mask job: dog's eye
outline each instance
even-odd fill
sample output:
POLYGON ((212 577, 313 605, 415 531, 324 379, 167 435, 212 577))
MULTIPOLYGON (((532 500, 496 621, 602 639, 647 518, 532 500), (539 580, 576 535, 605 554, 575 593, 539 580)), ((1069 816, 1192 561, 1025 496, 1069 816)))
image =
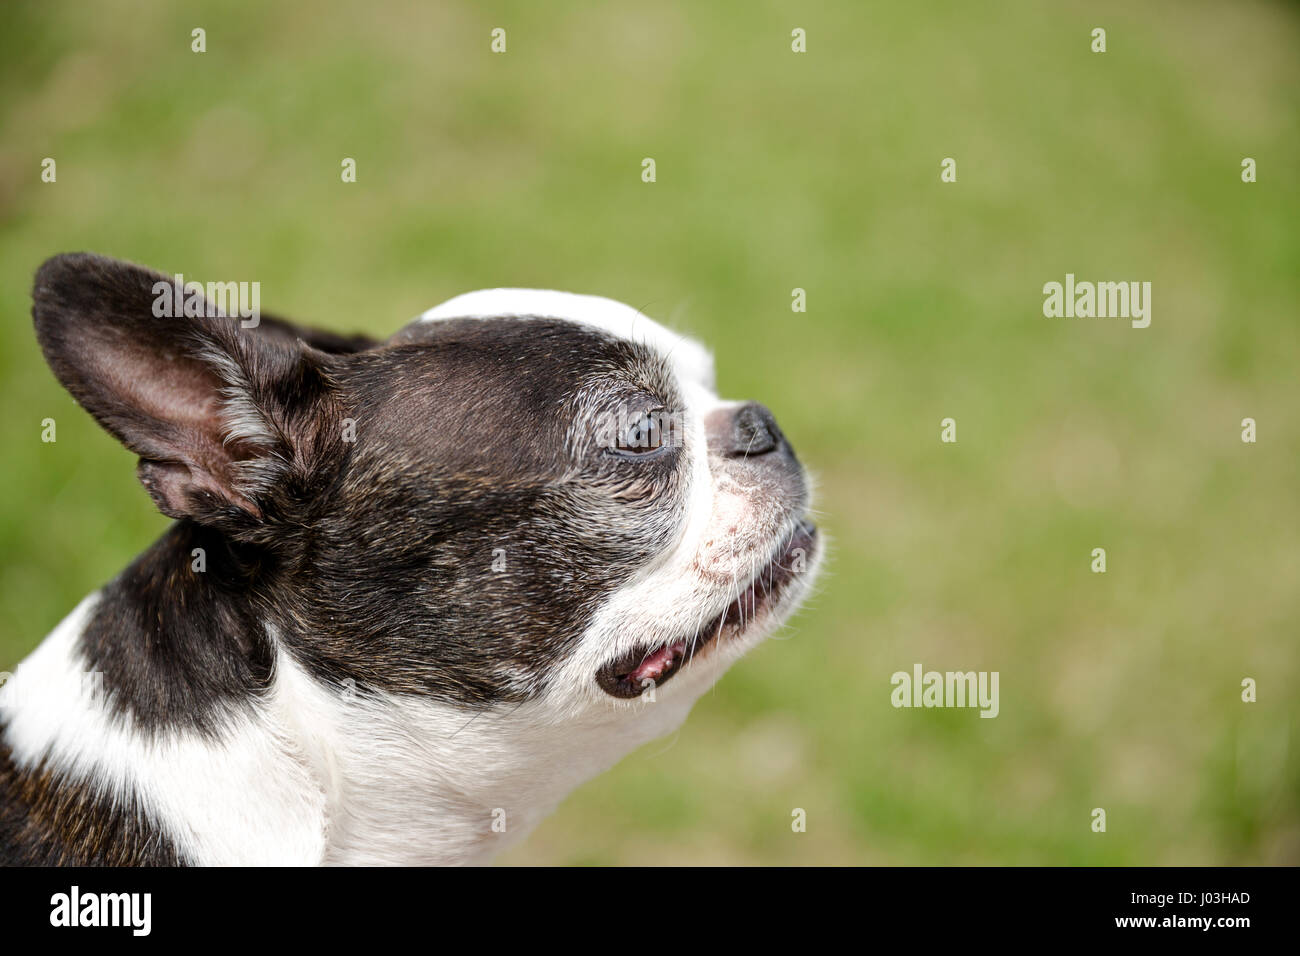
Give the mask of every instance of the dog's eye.
POLYGON ((668 446, 674 439, 676 430, 672 424, 666 420, 661 410, 644 413, 625 427, 614 444, 614 448, 617 452, 627 455, 639 455, 650 454, 668 446))
POLYGON ((629 425, 618 438, 615 446, 617 450, 627 453, 646 453, 654 451, 662 446, 662 431, 656 416, 652 413, 646 413, 629 425))

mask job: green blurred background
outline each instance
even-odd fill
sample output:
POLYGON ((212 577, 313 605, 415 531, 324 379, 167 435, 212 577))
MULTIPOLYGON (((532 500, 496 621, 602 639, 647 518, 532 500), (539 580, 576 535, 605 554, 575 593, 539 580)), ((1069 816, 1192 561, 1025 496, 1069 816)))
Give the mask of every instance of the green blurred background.
POLYGON ((741 663, 698 705, 679 737, 652 744, 580 790, 507 861, 519 863, 1300 863, 1298 483, 1300 13, 1281 3, 474 3, 50 2, 6 2, 0 32, 0 450, 0 668, 11 668, 85 594, 109 579, 166 526, 134 479, 132 458, 76 408, 45 367, 30 329, 30 276, 46 255, 85 248, 202 280, 260 280, 263 308, 340 330, 387 332, 454 293, 495 285, 554 287, 620 298, 714 346, 723 394, 766 401, 820 479, 821 520, 836 543, 821 592, 785 632, 741 663), (983 721, 971 710, 893 710, 888 677, 918 661, 935 670, 999 670, 1002 715, 983 721), (1045 319, 1041 286, 1070 272, 1082 279, 1152 281, 1153 324, 1140 331, 1117 319, 1045 319), (1109 573, 1090 573, 1091 548, 1107 548, 1109 573), (507 54, 488 51, 492 27, 507 29, 507 54), (958 443, 940 443, 940 419, 957 419, 958 443), (1108 53, 1089 51, 1094 26, 1108 29, 1108 53), (357 159, 358 183, 340 182, 341 158, 357 159), (42 418, 58 420, 57 444, 39 441, 42 418), (1242 184, 1240 161, 1257 159, 1259 183, 1242 184), (1240 681, 1258 680, 1259 702, 1241 703, 1240 681), (957 159, 958 182, 940 183, 942 158, 957 159), (1107 809, 1108 833, 1091 832, 1091 808, 1107 809), (45 156, 57 159, 57 184, 39 182, 45 156), (792 28, 807 30, 807 54, 790 52, 792 28), (1246 416, 1258 420, 1258 444, 1239 440, 1246 416), (207 30, 207 53, 190 52, 192 28, 207 30), (808 312, 791 312, 792 288, 807 289, 808 312), (657 183, 641 182, 642 158, 657 160, 657 183), (791 832, 792 808, 807 810, 807 833, 791 832))

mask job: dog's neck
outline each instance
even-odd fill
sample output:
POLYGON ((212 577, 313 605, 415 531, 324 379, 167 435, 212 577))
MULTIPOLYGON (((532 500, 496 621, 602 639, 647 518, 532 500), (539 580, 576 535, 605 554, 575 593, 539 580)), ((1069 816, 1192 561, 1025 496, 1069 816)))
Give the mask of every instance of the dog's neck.
POLYGON ((404 696, 367 694, 345 699, 316 682, 291 660, 280 660, 271 719, 304 760, 325 798, 327 833, 324 862, 340 864, 482 863, 522 838, 576 786, 608 768, 630 750, 673 729, 685 715, 686 707, 647 708, 634 719, 614 707, 558 721, 541 703, 497 707, 474 714, 404 696))
MULTIPOLYGON (((235 699, 209 671, 153 672, 147 652, 132 673, 117 669, 104 689, 85 672, 118 662, 87 659, 97 626, 144 619, 144 611, 164 621, 172 601, 194 601, 194 592, 158 593, 176 587, 165 575, 131 573, 152 567, 159 548, 171 559, 194 542, 174 529, 114 584, 83 602, 20 667, 6 687, 4 743, 13 751, 7 792, 0 795, 15 815, 32 810, 11 804, 37 774, 51 787, 82 793, 106 806, 135 808, 144 822, 133 847, 77 847, 74 821, 50 821, 43 839, 70 842, 45 856, 70 861, 178 861, 201 864, 418 864, 483 862, 524 836, 579 783, 604 770, 634 748, 675 728, 689 709, 689 697, 643 706, 631 720, 626 709, 611 706, 560 716, 540 702, 504 705, 472 712, 411 695, 362 691, 320 680, 297 661, 267 624, 263 634, 207 635, 238 655, 266 643, 273 657, 263 686, 235 699), (186 699, 188 679, 201 680, 192 698, 204 706, 202 720, 187 710, 170 722, 159 710, 186 699), (151 702, 149 714, 132 714, 131 700, 151 702), (159 860, 140 848, 168 848, 159 860)), ((197 636, 153 633, 152 640, 168 648, 168 657, 197 636)), ((210 610, 203 627, 237 620, 210 610)))

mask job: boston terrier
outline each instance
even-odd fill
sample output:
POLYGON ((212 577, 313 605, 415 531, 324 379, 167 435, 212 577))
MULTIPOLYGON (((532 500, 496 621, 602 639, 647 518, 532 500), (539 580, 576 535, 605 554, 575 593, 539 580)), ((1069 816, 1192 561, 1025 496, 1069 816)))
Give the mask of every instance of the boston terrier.
POLYGON ((121 261, 75 253, 49 259, 36 274, 33 312, 37 337, 52 371, 82 407, 139 458, 136 474, 171 527, 111 583, 87 596, 21 664, 0 692, 0 862, 45 865, 451 864, 483 862, 527 833, 577 785, 682 723, 692 705, 734 661, 780 625, 809 591, 826 549, 809 517, 809 480, 771 414, 761 404, 719 400, 709 353, 630 307, 601 297, 505 288, 468 293, 429 310, 385 341, 313 330, 265 315, 248 322, 194 298, 202 290, 121 261), (174 317, 159 316, 161 293, 186 307, 174 317))

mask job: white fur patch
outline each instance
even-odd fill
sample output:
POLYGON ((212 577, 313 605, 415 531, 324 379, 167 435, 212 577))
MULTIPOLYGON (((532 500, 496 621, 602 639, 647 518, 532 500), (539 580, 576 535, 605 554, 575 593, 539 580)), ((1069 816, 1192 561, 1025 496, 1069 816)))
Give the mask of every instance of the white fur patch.
POLYGON ((645 711, 639 718, 605 708, 573 721, 544 703, 502 706, 474 714, 421 698, 383 693, 353 693, 317 682, 280 649, 271 691, 243 715, 231 715, 215 741, 182 729, 142 734, 127 720, 113 716, 87 679, 76 644, 100 596, 88 596, 22 664, 0 691, 0 704, 9 723, 5 738, 19 767, 31 769, 43 762, 70 781, 85 782, 107 799, 138 807, 175 845, 184 861, 199 865, 418 865, 482 863, 523 837, 579 783, 606 769, 636 747, 673 730, 686 715, 693 698, 645 711))
MULTIPOLYGON (((130 721, 110 714, 105 698, 85 676, 85 663, 75 646, 100 596, 92 593, 20 664, 0 695, 8 725, 5 736, 16 764, 29 770, 43 762, 68 779, 87 783, 103 796, 128 806, 133 802, 172 840, 184 860, 200 865, 302 865, 322 862, 325 846, 323 794, 311 778, 294 742, 262 711, 231 717, 216 742, 186 730, 150 735, 139 732, 130 721)), ((275 709, 274 689, 265 707, 275 709)))
POLYGON ((644 710, 638 715, 603 707, 578 714, 547 701, 503 705, 473 712, 412 695, 347 691, 319 683, 283 653, 277 665, 277 683, 285 701, 291 703, 295 731, 327 796, 328 844, 325 863, 356 865, 481 864, 524 837, 578 784, 605 770, 635 748, 675 729, 685 717, 694 698, 644 710))
POLYGON ((710 390, 714 389, 714 367, 711 355, 699 342, 671 331, 629 305, 604 297, 549 290, 501 288, 471 292, 457 296, 423 313, 418 321, 434 321, 458 318, 488 318, 499 317, 560 319, 600 329, 627 340, 649 345, 672 362, 680 376, 710 390))

